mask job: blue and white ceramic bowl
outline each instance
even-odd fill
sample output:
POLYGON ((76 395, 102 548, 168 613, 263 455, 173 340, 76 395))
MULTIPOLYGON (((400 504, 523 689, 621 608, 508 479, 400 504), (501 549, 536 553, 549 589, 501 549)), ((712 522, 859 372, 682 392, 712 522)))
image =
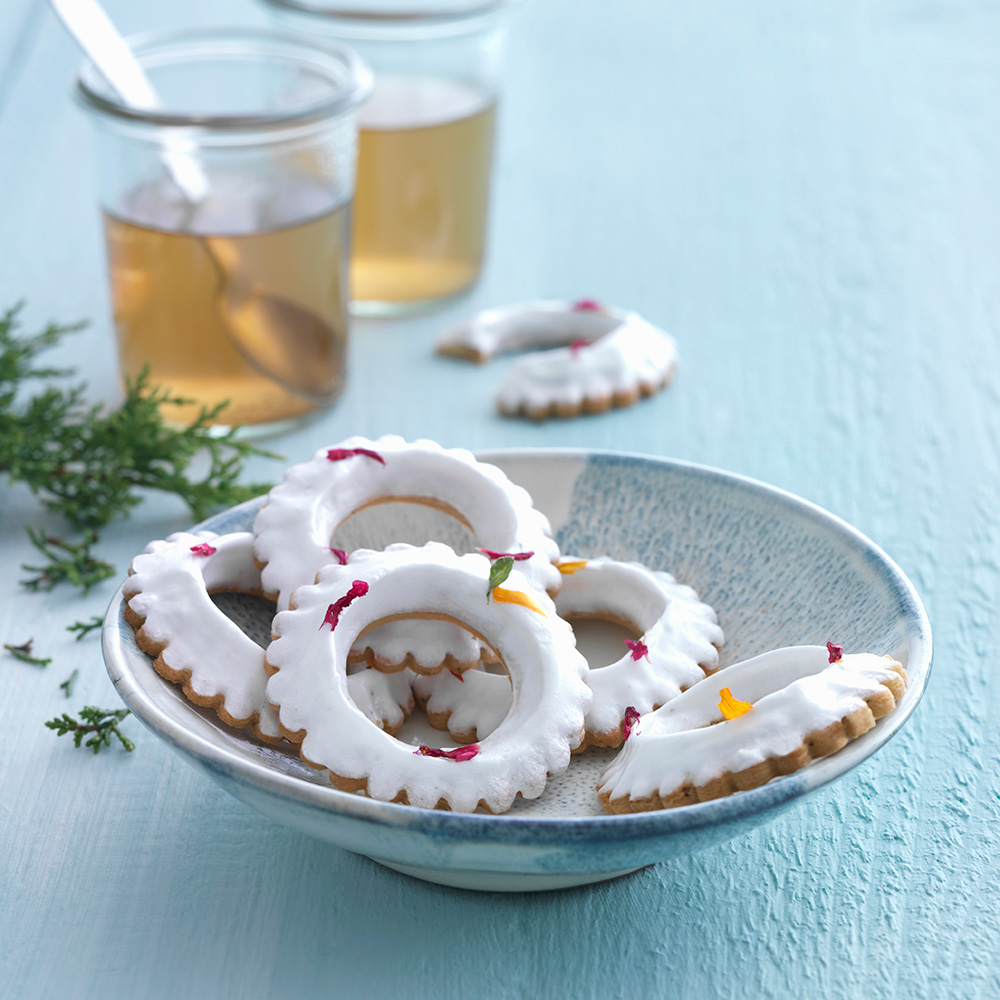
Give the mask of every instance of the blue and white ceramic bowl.
MULTIPOLYGON (((908 720, 923 692, 930 668, 931 638, 926 614, 911 584, 889 558, 868 539, 836 517, 792 495, 741 477, 689 464, 630 455, 559 450, 528 450, 483 455, 528 489, 550 519, 562 551, 586 557, 604 554, 670 571, 715 607, 726 634, 723 666, 783 644, 822 644, 832 637, 850 649, 893 654, 908 669, 909 689, 895 711, 842 751, 799 772, 727 798, 660 812, 610 816, 602 814, 595 790, 597 776, 614 751, 588 750, 534 802, 519 800, 506 816, 453 814, 376 801, 333 789, 326 777, 302 764, 293 750, 263 746, 186 701, 178 688, 158 676, 122 616, 121 591, 111 603, 103 631, 107 668, 124 701, 149 728, 234 795, 272 819, 428 881, 466 888, 516 891, 558 888, 606 879, 738 836, 773 818, 812 791, 844 775, 875 752, 908 720)), ((356 528, 369 544, 386 544, 405 520, 404 540, 422 542, 414 533, 453 529, 414 525, 412 506, 382 505, 375 520, 356 528)), ((219 532, 249 529, 261 499, 218 514, 200 526, 219 532)), ((261 608, 231 611, 249 631, 266 636, 267 616, 261 608)), ((348 532, 337 542, 350 549, 360 542, 348 532)))

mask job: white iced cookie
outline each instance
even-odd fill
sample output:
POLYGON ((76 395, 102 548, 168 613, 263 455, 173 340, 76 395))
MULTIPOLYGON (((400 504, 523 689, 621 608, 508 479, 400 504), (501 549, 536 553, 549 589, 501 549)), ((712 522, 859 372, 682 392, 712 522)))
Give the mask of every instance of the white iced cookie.
MULTIPOLYGON (((557 612, 565 619, 600 619, 616 623, 639 633, 639 639, 628 642, 621 658, 608 666, 589 670, 586 679, 595 696, 586 720, 586 735, 580 750, 589 745, 616 746, 622 742, 622 724, 628 706, 642 713, 654 710, 698 682, 718 666, 718 650, 725 640, 713 609, 700 601, 692 588, 679 584, 669 573, 652 571, 639 564, 620 562, 605 557, 588 560, 566 557, 560 564, 565 579, 556 601, 557 612)), ((431 724, 445 723, 454 737, 477 738, 493 730, 509 709, 511 694, 507 677, 477 670, 457 678, 443 674, 414 683, 417 700, 424 703, 431 724)))
POLYGON ((477 666, 483 658, 493 659, 492 653, 474 636, 466 630, 446 622, 413 620, 403 620, 385 624, 365 635, 351 650, 348 661, 353 664, 361 663, 383 672, 401 672, 408 668, 419 674, 469 670, 477 666))
POLYGON ((444 671, 434 676, 416 677, 413 682, 413 690, 417 703, 422 705, 430 723, 440 729, 447 729, 454 739, 461 742, 469 742, 485 738, 499 726, 511 709, 513 693, 509 677, 501 673, 491 673, 480 668, 459 673, 444 671))
POLYGON ((154 658, 155 670, 167 679, 180 684, 187 698, 200 706, 213 708, 225 723, 240 728, 251 726, 258 737, 271 743, 281 740, 276 714, 263 696, 267 678, 263 668, 263 650, 213 603, 209 594, 219 592, 261 593, 260 574, 253 561, 252 537, 248 532, 219 535, 209 532, 173 534, 166 541, 153 541, 133 561, 123 591, 127 601, 125 617, 136 630, 137 645, 154 658))
POLYGON ((833 753, 874 726, 877 719, 891 711, 905 690, 906 676, 901 664, 891 658, 866 653, 843 656, 841 647, 799 646, 774 650, 717 672, 652 714, 628 718, 626 743, 602 774, 597 787, 604 809, 610 813, 663 809, 704 801, 763 785, 773 777, 797 771, 815 759, 833 753))
POLYGON ((441 336, 436 344, 437 353, 483 363, 503 353, 521 350, 551 348, 568 345, 579 340, 591 342, 605 335, 626 321, 629 314, 625 311, 589 300, 573 301, 541 301, 516 304, 485 310, 441 336))
MULTIPOLYGON (((254 524, 256 558, 261 566, 264 591, 277 600, 279 609, 286 609, 293 588, 314 582, 322 567, 344 561, 348 556, 329 547, 334 531, 351 515, 366 507, 395 500, 423 504, 444 511, 465 524, 483 547, 497 552, 532 553, 517 565, 533 586, 555 594, 562 580, 553 563, 558 559, 558 546, 551 537, 548 519, 534 507, 528 492, 510 481, 496 466, 477 461, 469 451, 443 448, 430 440, 409 443, 394 435, 372 440, 355 436, 335 447, 320 449, 311 460, 290 468, 281 484, 272 489, 254 524)), ((412 659, 405 662, 413 669, 441 668, 446 663, 463 670, 479 659, 470 655, 469 639, 452 631, 428 623, 413 628, 412 659)), ((401 650, 380 645, 384 637, 372 636, 370 644, 383 669, 401 650)))
MULTIPOLYGON (((127 602, 124 616, 135 629, 140 648, 155 658, 154 667, 162 676, 181 685, 186 697, 197 705, 213 708, 223 721, 238 728, 251 727, 260 739, 272 743, 282 739, 276 713, 265 697, 264 651, 213 603, 209 594, 224 592, 262 594, 260 575, 253 558, 251 533, 245 532, 219 535, 209 532, 172 534, 167 540, 151 542, 145 551, 134 559, 123 589, 127 602)), ((350 695, 375 724, 395 731, 414 705, 408 683, 373 671, 363 671, 349 679, 350 695)))
POLYGON ((700 681, 718 666, 718 651, 725 639, 714 609, 699 600, 694 589, 680 584, 669 573, 650 570, 637 563, 621 562, 604 557, 587 560, 563 559, 564 582, 556 603, 560 616, 571 621, 577 618, 606 620, 628 627, 640 634, 637 640, 627 642, 624 653, 616 662, 588 672, 586 679, 595 696, 586 721, 585 745, 618 746, 622 740, 622 724, 629 705, 642 714, 659 707, 700 681))
POLYGON ((641 397, 653 395, 670 383, 676 371, 678 355, 675 340, 632 312, 607 333, 589 343, 573 343, 569 346, 524 356, 513 362, 495 395, 500 414, 540 420, 552 417, 567 418, 632 405, 641 397))
POLYGON ((533 588, 517 569, 487 600, 490 561, 477 553, 461 556, 437 542, 419 548, 400 544, 379 552, 358 550, 348 564, 323 567, 316 584, 296 589, 290 610, 279 612, 274 621, 275 639, 267 650, 268 699, 278 707, 282 734, 300 744, 301 757, 313 766, 329 769, 332 784, 347 791, 365 790, 371 798, 469 812, 481 807, 496 813, 506 811, 518 793, 529 799, 541 795, 548 776, 560 773, 568 766, 571 750, 579 744, 592 695, 583 680, 587 664, 576 650, 570 626, 557 617, 551 598, 533 588), (370 724, 345 692, 347 657, 352 644, 366 629, 408 614, 464 624, 495 649, 511 677, 514 694, 511 710, 498 728, 480 743, 448 751, 404 745, 370 724))

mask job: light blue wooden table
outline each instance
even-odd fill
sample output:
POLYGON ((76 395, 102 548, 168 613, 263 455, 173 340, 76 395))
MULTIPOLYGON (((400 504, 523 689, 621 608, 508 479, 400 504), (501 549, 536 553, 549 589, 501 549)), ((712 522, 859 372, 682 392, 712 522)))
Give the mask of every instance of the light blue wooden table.
MULTIPOLYGON (((355 325, 350 390, 326 420, 277 442, 291 460, 351 433, 397 432, 472 447, 555 445, 617 448, 684 458, 748 474, 798 493, 845 517, 886 549, 917 584, 936 630, 935 672, 925 701, 905 732, 859 770, 748 837, 610 884, 549 895, 504 897, 461 893, 419 883, 265 821, 222 793, 131 720, 136 753, 83 754, 41 726, 44 719, 87 703, 115 704, 95 640, 76 644, 64 626, 103 609, 115 587, 110 581, 88 597, 30 595, 17 586, 17 565, 30 557, 22 526, 45 521, 22 489, 0 488, 4 564, 0 624, 3 641, 34 639, 53 664, 44 671, 0 657, 0 718, 7 750, 0 759, 0 995, 14 997, 656 997, 1000 997, 1000 698, 997 687, 1000 585, 1000 7, 980 0, 821 4, 781 0, 663 3, 536 0, 520 11, 502 115, 490 263, 475 294, 438 315, 407 322, 355 325), (538 296, 592 296, 635 308, 676 333, 683 370, 671 391, 633 409, 585 420, 536 426, 497 419, 487 401, 505 363, 476 369, 434 359, 429 348, 437 331, 477 307, 538 296), (76 666, 81 678, 69 703, 57 685, 76 666)), ((41 0, 6 0, 0 7, 0 304, 26 297, 28 320, 92 318, 92 326, 61 351, 89 379, 92 398, 114 400, 117 386, 87 124, 66 95, 77 55, 41 0)), ((125 29, 261 19, 249 0, 119 0, 109 5, 125 29)), ((101 551, 122 569, 145 542, 189 523, 178 504, 156 499, 104 534, 101 551)), ((261 460, 250 470, 258 479, 278 475, 279 467, 261 460)))

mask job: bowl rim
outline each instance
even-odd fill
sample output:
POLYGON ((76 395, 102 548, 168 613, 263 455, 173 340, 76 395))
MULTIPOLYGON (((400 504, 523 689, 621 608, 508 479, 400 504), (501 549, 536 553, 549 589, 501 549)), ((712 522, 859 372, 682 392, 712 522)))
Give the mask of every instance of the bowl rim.
MULTIPOLYGON (((378 801, 305 780, 240 755, 189 730, 165 714, 135 681, 121 646, 120 618, 123 594, 120 586, 109 604, 102 631, 105 666, 118 693, 143 724, 177 750, 245 786, 291 799, 296 805, 327 814, 397 829, 420 828, 427 833, 448 838, 540 846, 578 841, 635 841, 722 824, 770 810, 830 783, 871 757, 901 729, 920 703, 930 674, 932 654, 931 626, 919 595, 901 569, 877 544, 847 522, 814 503, 785 490, 746 476, 692 462, 611 449, 531 448, 478 449, 474 455, 483 461, 556 459, 599 460, 676 469, 734 485, 796 511, 819 526, 833 530, 850 549, 876 566, 898 600, 909 646, 908 674, 911 678, 904 701, 872 731, 862 747, 856 740, 838 752, 790 775, 778 777, 761 786, 715 800, 664 810, 598 816, 538 817, 449 812, 378 801)), ((265 497, 258 497, 219 512, 189 530, 201 530, 223 514, 259 507, 265 497)))

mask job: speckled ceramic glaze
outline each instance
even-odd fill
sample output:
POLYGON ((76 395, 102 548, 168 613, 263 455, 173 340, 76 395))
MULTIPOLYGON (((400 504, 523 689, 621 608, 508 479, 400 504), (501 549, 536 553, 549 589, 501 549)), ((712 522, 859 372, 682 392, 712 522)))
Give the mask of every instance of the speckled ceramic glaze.
MULTIPOLYGON (((178 688, 159 677, 122 616, 121 592, 112 601, 104 626, 104 652, 110 676, 130 709, 151 729, 230 792, 273 819, 426 880, 459 887, 515 891, 556 888, 601 880, 705 847, 749 831, 869 757, 904 724, 921 697, 930 668, 931 638, 925 611, 907 578, 873 543, 839 519, 794 496, 741 477, 692 465, 630 455, 539 450, 483 455, 528 489, 551 521, 562 550, 585 556, 607 555, 669 571, 716 608, 727 639, 720 658, 724 666, 780 645, 823 644, 832 637, 849 649, 893 654, 908 670, 909 686, 896 710, 840 752, 797 773, 723 799, 662 812, 603 816, 595 790, 597 776, 614 751, 592 749, 575 758, 568 772, 552 780, 540 800, 518 801, 506 816, 462 815, 375 801, 333 789, 324 774, 303 765, 294 750, 263 746, 186 701, 178 688)), ((413 509, 383 505, 365 522, 344 526, 371 544, 386 544, 406 517, 406 541, 421 542, 420 534, 457 532, 443 541, 467 545, 460 526, 416 524, 413 509)), ((226 597, 226 609, 258 642, 266 641, 271 606, 257 599, 226 597)), ((210 518, 201 527, 221 532, 249 529, 261 501, 253 501, 210 518)), ((426 735, 416 720, 401 737, 417 741, 426 735)), ((361 540, 337 535, 337 542, 348 548, 361 540)))

